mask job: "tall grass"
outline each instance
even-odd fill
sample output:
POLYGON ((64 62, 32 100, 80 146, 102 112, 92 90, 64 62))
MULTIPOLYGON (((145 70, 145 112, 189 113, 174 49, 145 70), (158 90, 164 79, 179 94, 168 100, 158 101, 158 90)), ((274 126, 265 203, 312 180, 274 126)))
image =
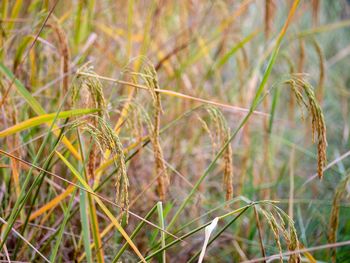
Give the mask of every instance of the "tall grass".
POLYGON ((282 262, 346 262, 350 250, 348 189, 349 183, 349 118, 348 109, 350 4, 345 0, 334 1, 318 0, 303 1, 253 0, 231 1, 67 1, 5 0, 0 2, 0 201, 0 261, 13 262, 269 262, 275 260, 282 262))

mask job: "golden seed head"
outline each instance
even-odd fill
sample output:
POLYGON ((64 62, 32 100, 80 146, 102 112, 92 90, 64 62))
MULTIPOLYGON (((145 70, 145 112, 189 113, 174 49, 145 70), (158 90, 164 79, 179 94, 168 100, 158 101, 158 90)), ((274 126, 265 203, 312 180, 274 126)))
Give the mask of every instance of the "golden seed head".
POLYGON ((326 136, 326 126, 323 113, 319 104, 315 96, 315 94, 311 85, 297 75, 293 75, 292 79, 285 82, 290 85, 292 91, 300 107, 303 105, 307 108, 311 116, 312 136, 312 141, 318 143, 317 147, 318 155, 318 167, 317 169, 320 180, 323 176, 323 170, 326 164, 327 157, 326 156, 327 141, 326 136))

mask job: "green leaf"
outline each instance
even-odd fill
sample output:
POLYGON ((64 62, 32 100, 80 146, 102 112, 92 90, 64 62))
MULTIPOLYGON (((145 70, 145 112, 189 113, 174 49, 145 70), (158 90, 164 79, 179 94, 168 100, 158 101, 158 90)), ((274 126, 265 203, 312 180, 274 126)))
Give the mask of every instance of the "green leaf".
MULTIPOLYGON (((40 125, 44 123, 48 123, 52 121, 56 116, 56 113, 52 113, 48 114, 45 114, 28 119, 24 121, 6 129, 2 131, 0 131, 0 138, 3 137, 8 136, 21 131, 27 129, 40 125)), ((93 113, 98 111, 98 109, 75 109, 77 110, 72 110, 60 112, 57 116, 57 119, 61 119, 93 113)))

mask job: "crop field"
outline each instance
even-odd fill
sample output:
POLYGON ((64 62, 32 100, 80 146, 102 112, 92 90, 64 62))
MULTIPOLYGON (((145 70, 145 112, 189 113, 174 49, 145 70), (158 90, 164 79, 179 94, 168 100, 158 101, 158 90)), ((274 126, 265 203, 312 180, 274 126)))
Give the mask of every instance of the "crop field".
POLYGON ((350 0, 134 0, 120 1, 104 0, 0 0, 0 262, 238 262, 350 262, 350 0))

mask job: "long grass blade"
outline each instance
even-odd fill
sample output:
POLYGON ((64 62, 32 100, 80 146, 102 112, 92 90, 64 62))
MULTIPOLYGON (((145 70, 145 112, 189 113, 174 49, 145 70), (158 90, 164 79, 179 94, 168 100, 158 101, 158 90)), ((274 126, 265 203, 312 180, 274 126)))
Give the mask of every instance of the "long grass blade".
MULTIPOLYGON (((37 115, 42 115, 46 114, 45 110, 42 107, 38 102, 25 87, 14 75, 0 60, 0 73, 5 76, 10 80, 14 79, 14 83, 16 88, 18 92, 26 101, 29 105, 34 111, 37 115)), ((71 143, 66 137, 63 137, 62 141, 75 157, 79 160, 81 160, 81 158, 79 154, 72 144, 71 143)), ((54 131, 55 136, 56 135, 60 134, 59 133, 58 131, 54 131)), ((54 126, 53 128, 55 129, 58 127, 54 126)), ((47 124, 50 126, 50 123, 47 124)))
POLYGON ((205 236, 204 241, 201 252, 199 256, 198 263, 202 263, 205 255, 206 250, 209 240, 210 237, 212 233, 216 227, 219 219, 217 216, 211 223, 211 224, 206 227, 205 230, 205 236))
MULTIPOLYGON (((160 226, 163 231, 164 229, 165 231, 165 226, 163 212, 163 207, 162 202, 158 202, 157 205, 157 209, 159 220, 160 226)), ((161 232, 161 246, 162 248, 165 247, 165 233, 162 231, 161 232)), ((163 250, 161 260, 161 262, 165 263, 166 261, 166 250, 163 250)))
POLYGON ((79 205, 80 209, 80 215, 82 230, 82 236, 84 248, 86 256, 87 262, 91 263, 93 262, 91 249, 90 248, 90 243, 91 237, 89 225, 90 220, 88 212, 87 203, 87 194, 85 191, 81 190, 79 195, 80 199, 79 205))
POLYGON ((67 207, 64 212, 64 218, 59 230, 57 237, 56 242, 54 246, 50 257, 50 261, 52 262, 56 262, 56 259, 57 253, 61 244, 66 224, 67 224, 69 218, 73 203, 75 195, 77 189, 75 187, 74 189, 70 199, 67 207))
MULTIPOLYGON (((35 127, 44 123, 49 123, 55 118, 56 114, 57 113, 51 113, 49 114, 45 114, 28 119, 24 121, 6 129, 2 131, 0 131, 0 138, 8 136, 16 133, 30 128, 35 127)), ((72 110, 60 112, 57 116, 56 118, 59 119, 69 118, 71 117, 84 115, 94 113, 98 111, 98 109, 75 109, 77 110, 72 110)))

